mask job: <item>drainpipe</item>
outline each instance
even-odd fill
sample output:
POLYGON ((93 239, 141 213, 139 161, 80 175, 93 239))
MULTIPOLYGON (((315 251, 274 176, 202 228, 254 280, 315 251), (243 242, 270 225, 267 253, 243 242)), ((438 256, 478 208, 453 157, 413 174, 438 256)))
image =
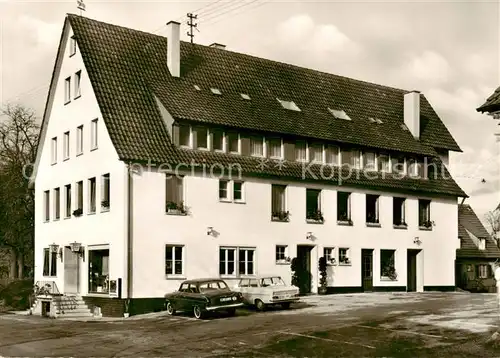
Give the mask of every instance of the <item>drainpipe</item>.
POLYGON ((129 162, 126 166, 127 170, 126 176, 127 194, 126 224, 127 236, 127 299, 130 299, 132 296, 133 268, 132 270, 133 258, 133 220, 133 178, 132 173, 129 162))

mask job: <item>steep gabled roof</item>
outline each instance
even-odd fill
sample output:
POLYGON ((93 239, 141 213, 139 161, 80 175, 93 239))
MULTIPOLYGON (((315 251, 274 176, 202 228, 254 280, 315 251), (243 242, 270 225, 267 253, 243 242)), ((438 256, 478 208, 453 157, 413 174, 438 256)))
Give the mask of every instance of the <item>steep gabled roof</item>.
POLYGON ((494 112, 500 110, 500 87, 498 87, 494 92, 494 93, 490 95, 487 99, 484 104, 477 108, 478 113, 479 112, 494 112))
POLYGON ((457 250, 457 257, 500 258, 500 250, 471 207, 467 204, 462 204, 458 206, 458 232, 461 243, 461 248, 457 250), (480 250, 474 241, 478 239, 486 239, 486 250, 480 250))
MULTIPOLYGON (((122 161, 150 161, 160 163, 190 163, 192 159, 200 163, 229 163, 228 155, 184 150, 175 147, 172 143, 166 126, 156 102, 156 97, 174 118, 230 127, 300 136, 415 154, 436 156, 435 148, 461 151, 458 146, 425 97, 421 94, 421 140, 415 140, 409 131, 403 129, 403 98, 407 91, 365 82, 211 47, 181 42, 181 75, 179 79, 171 76, 167 66, 167 38, 160 36, 105 23, 74 15, 68 15, 67 20, 72 28, 111 139, 122 161), (352 121, 335 119, 327 108, 345 110, 352 121), (276 98, 295 102, 301 111, 284 110, 276 98), (369 123, 368 117, 382 119, 382 124, 369 123), (220 88, 222 95, 214 95, 209 88, 220 88), (241 93, 250 94, 250 100, 241 99, 241 93)), ((394 179, 389 175, 387 179, 353 178, 342 181, 347 185, 368 185, 420 192, 467 196, 451 178, 438 180, 394 179)), ((286 171, 278 170, 272 165, 258 171, 259 159, 231 155, 231 163, 241 164, 244 174, 251 174, 303 178, 300 163, 286 163, 286 171)), ((315 179, 309 173, 305 179, 315 179)))

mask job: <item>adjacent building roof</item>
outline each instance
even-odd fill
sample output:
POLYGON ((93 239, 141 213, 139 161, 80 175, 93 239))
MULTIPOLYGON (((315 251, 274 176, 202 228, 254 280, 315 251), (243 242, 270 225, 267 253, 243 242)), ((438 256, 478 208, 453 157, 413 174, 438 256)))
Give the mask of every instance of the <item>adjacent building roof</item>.
MULTIPOLYGON (((408 91, 379 85, 216 48, 181 42, 181 74, 179 78, 171 77, 167 65, 167 38, 69 14, 67 20, 72 28, 111 139, 122 161, 150 161, 160 163, 190 163, 192 159, 198 163, 239 163, 246 174, 271 175, 285 177, 304 178, 300 163, 286 163, 284 171, 271 161, 265 169, 257 159, 209 153, 178 149, 172 143, 167 128, 155 100, 156 97, 176 120, 186 120, 222 126, 311 138, 409 153, 436 156, 436 149, 461 150, 425 97, 421 94, 421 140, 415 139, 403 125, 403 98, 408 91), (277 99, 294 102, 301 111, 284 110, 277 99), (329 109, 344 111, 352 120, 336 119, 329 109), (370 124, 369 117, 380 119, 382 123, 370 124), (211 88, 219 88, 221 95, 213 95, 211 88), (241 93, 247 94, 251 99, 242 99, 241 93)), ((452 179, 428 181, 422 180, 396 180, 389 176, 389 179, 366 179, 344 180, 344 184, 372 185, 458 196, 467 196, 452 179)), ((314 179, 314 175, 306 174, 307 178, 314 179)))
POLYGON ((458 205, 458 233, 461 244, 461 248, 457 250, 457 257, 466 258, 500 258, 500 250, 471 207, 466 204, 458 205), (486 250, 480 250, 475 242, 478 239, 482 239, 486 240, 486 250))
POLYGON ((494 93, 487 98, 486 102, 479 107, 478 106, 477 111, 482 112, 494 112, 500 110, 500 87, 498 87, 494 92, 494 93))

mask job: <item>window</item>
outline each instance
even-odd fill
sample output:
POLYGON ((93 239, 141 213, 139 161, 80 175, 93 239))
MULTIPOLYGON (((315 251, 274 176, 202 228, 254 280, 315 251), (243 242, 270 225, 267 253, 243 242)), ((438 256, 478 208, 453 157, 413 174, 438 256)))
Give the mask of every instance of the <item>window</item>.
POLYGON ((166 178, 166 212, 175 213, 185 213, 184 203, 183 182, 184 178, 180 176, 174 175, 167 175, 166 178))
POLYGON ((216 95, 220 95, 222 94, 220 90, 217 88, 210 88, 211 92, 216 95))
POLYGON ((207 128, 201 127, 197 127, 196 130, 196 137, 197 141, 196 144, 198 149, 208 149, 208 132, 207 128))
POLYGON ((229 152, 234 153, 238 153, 240 152, 239 147, 239 134, 234 132, 230 132, 228 135, 229 151, 229 152))
POLYGON ((238 270, 239 268, 238 274, 241 275, 253 275, 254 273, 254 263, 255 249, 251 248, 240 248, 238 249, 239 253, 239 265, 238 270))
POLYGON ((334 145, 325 145, 325 162, 328 164, 338 165, 339 161, 339 147, 334 145))
POLYGON ((350 167, 350 168, 359 169, 360 167, 360 151, 358 150, 342 150, 341 155, 342 165, 346 165, 350 167))
POLYGON ((101 211, 106 211, 110 209, 110 174, 108 173, 109 174, 105 174, 102 176, 101 185, 101 211))
POLYGON ((240 201, 240 202, 244 201, 243 192, 243 182, 239 182, 235 181, 234 183, 233 181, 233 200, 236 201, 240 201))
POLYGON ((478 275, 479 278, 488 278, 489 269, 488 265, 478 265, 479 270, 478 275))
POLYGON ((75 99, 76 99, 81 96, 81 76, 82 72, 80 71, 79 71, 75 73, 75 85, 74 83, 75 89, 74 87, 75 95, 74 93, 75 99))
POLYGON ((53 137, 51 141, 51 162, 52 164, 56 164, 57 162, 57 137, 53 137))
POLYGON ((486 248, 486 240, 483 238, 479 238, 479 250, 485 250, 486 248))
POLYGON ((337 192, 337 220, 341 222, 347 222, 351 223, 350 216, 350 197, 351 193, 345 192, 337 192))
POLYGON ((273 139, 269 139, 269 157, 281 159, 282 157, 282 146, 281 139, 277 138, 271 138, 273 139))
POLYGON ((182 146, 187 147, 191 147, 191 127, 188 125, 183 124, 179 125, 179 145, 182 146))
POLYGON ((390 162, 390 158, 389 155, 384 154, 380 154, 378 157, 378 170, 384 172, 391 172, 390 162))
POLYGON ((83 125, 82 125, 78 127, 77 128, 76 148, 77 152, 76 154, 79 155, 83 153, 83 125))
POLYGON ((295 146, 295 157, 296 161, 300 161, 304 162, 307 160, 306 151, 306 141, 296 141, 295 146))
POLYGON ((65 217, 67 218, 71 217, 71 184, 67 184, 69 185, 65 185, 65 217))
POLYGON ((400 226, 406 226, 405 215, 405 198, 401 198, 395 197, 393 199, 393 225, 400 226))
POLYGON ((89 274, 88 291, 95 293, 109 293, 109 249, 89 249, 88 254, 89 267, 88 270, 89 274))
POLYGON ((177 245, 166 245, 165 250, 165 275, 183 275, 184 270, 183 269, 183 255, 184 247, 177 245))
POLYGON ((371 171, 375 171, 377 170, 376 163, 376 153, 372 152, 366 152, 363 154, 364 164, 364 168, 371 171))
POLYGON ((321 190, 311 189, 306 189, 306 219, 315 221, 319 222, 323 222, 323 217, 321 211, 321 190))
POLYGON ((64 99, 66 105, 68 103, 71 101, 71 77, 69 77, 65 79, 65 95, 64 99))
POLYGON ((349 251, 349 249, 347 248, 339 248, 338 252, 339 254, 339 264, 343 264, 345 265, 350 264, 349 251))
POLYGON ((72 56, 75 54, 76 54, 76 40, 73 35, 70 39, 69 50, 69 55, 72 56))
POLYGON ((66 132, 64 133, 63 142, 63 159, 65 160, 69 159, 70 153, 70 132, 66 132))
POLYGON ((322 163, 323 161, 323 148, 322 144, 311 144, 309 147, 309 160, 315 163, 322 163))
POLYGON ((431 162, 427 162, 424 169, 425 170, 427 171, 427 179, 435 179, 437 178, 438 170, 437 166, 434 162, 430 161, 431 162))
POLYGON ((393 173, 400 174, 404 174, 405 170, 405 159, 402 157, 391 157, 392 171, 393 173))
POLYGON ((336 260, 335 259, 334 252, 334 248, 332 247, 324 247, 323 250, 323 256, 325 257, 327 264, 334 264, 336 260))
POLYGON ((286 211, 285 199, 286 185, 280 185, 272 184, 272 220, 283 221, 288 221, 288 214, 286 211))
POLYGON ((218 151, 224 151, 224 145, 223 147, 224 139, 224 134, 222 131, 218 130, 214 130, 212 133, 212 144, 213 150, 218 151))
POLYGON ((54 220, 59 220, 60 218, 60 188, 55 188, 57 189, 54 189, 53 197, 54 203, 54 220))
POLYGON ((419 199, 419 226, 424 228, 431 229, 432 225, 431 221, 430 220, 430 200, 427 200, 419 199))
POLYGON ((300 109, 293 101, 289 101, 281 100, 277 98, 278 102, 281 104, 284 109, 286 109, 294 111, 300 111, 300 109))
POLYGON ((219 180, 219 199, 222 200, 230 200, 229 195, 228 186, 229 188, 229 181, 227 180, 219 180))
POLYGON ((79 210, 83 212, 83 181, 79 181, 78 183, 77 181, 77 210, 79 210))
POLYGON ((278 263, 282 263, 287 262, 287 255, 288 247, 285 245, 276 245, 276 262, 278 263))
POLYGON ((243 99, 247 100, 251 100, 250 96, 247 94, 242 93, 240 94, 243 99))
POLYGON ((395 279, 396 277, 395 264, 395 250, 380 250, 380 269, 381 271, 380 276, 383 278, 395 279))
POLYGON ((369 223, 374 224, 378 224, 379 222, 379 207, 378 209, 379 196, 377 195, 371 195, 367 194, 366 197, 366 222, 369 223))
POLYGON ((419 168, 420 165, 416 159, 410 158, 407 162, 407 175, 411 177, 417 177, 420 171, 419 168))
POLYGON ((250 142, 250 153, 252 156, 256 156, 261 157, 264 155, 263 147, 264 139, 263 137, 251 137, 250 142))
POLYGON ((43 272, 43 276, 50 276, 52 277, 57 276, 57 253, 52 253, 48 248, 44 248, 44 261, 43 272))
POLYGON ((237 248, 223 248, 221 247, 219 251, 219 275, 236 275, 235 259, 236 253, 237 248))
POLYGON ((337 119, 351 120, 351 118, 347 115, 345 111, 341 110, 339 110, 328 108, 329 112, 337 119))
POLYGON ((48 222, 50 219, 50 191, 44 191, 44 221, 48 222))
POLYGON ((89 197, 89 213, 95 213, 96 211, 96 179, 95 177, 88 179, 89 197))
POLYGON ((96 149, 97 149, 98 145, 98 119, 94 119, 91 123, 91 150, 96 149))

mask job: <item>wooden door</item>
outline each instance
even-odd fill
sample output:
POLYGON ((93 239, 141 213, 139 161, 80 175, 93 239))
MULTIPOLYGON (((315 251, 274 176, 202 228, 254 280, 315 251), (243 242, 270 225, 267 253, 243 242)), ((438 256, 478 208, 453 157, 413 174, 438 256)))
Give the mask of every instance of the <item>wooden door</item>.
POLYGON ((417 286, 417 256, 418 251, 414 250, 408 250, 407 255, 407 291, 410 292, 416 292, 417 286))
POLYGON ((362 269, 361 267, 362 275, 362 287, 365 292, 373 290, 373 249, 363 249, 362 252, 362 263, 361 261, 362 269))
POLYGON ((79 272, 79 264, 78 255, 72 252, 69 247, 65 247, 63 261, 64 259, 64 293, 79 293, 79 278, 78 280, 79 272))

